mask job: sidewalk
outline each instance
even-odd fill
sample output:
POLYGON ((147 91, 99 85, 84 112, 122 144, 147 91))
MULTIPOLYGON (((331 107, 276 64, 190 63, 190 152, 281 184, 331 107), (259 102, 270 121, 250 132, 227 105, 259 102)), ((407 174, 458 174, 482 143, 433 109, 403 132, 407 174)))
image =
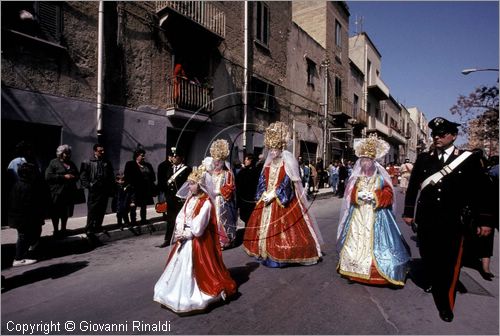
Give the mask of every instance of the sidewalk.
MULTIPOLYGON (((105 235, 101 235, 100 238, 104 243, 121 239, 130 238, 135 236, 132 232, 126 229, 120 230, 117 224, 116 215, 115 213, 110 213, 105 216, 103 223, 103 228, 109 232, 109 238, 105 235)), ((65 237, 56 241, 60 242, 69 241, 74 241, 75 238, 86 239, 85 230, 84 230, 87 218, 84 216, 82 217, 73 217, 68 219, 67 228, 69 234, 65 237)), ((165 230, 165 222, 163 219, 161 214, 156 213, 153 205, 147 208, 147 220, 156 231, 161 231, 165 230)), ((1 244, 15 244, 17 240, 17 232, 16 230, 6 226, 2 226, 1 233, 1 244)), ((45 221, 45 225, 43 225, 41 237, 44 238, 52 237, 53 229, 51 219, 45 221)), ((324 188, 312 195, 316 199, 333 196, 331 188, 324 188)), ((149 233, 147 226, 142 226, 142 234, 149 233)))

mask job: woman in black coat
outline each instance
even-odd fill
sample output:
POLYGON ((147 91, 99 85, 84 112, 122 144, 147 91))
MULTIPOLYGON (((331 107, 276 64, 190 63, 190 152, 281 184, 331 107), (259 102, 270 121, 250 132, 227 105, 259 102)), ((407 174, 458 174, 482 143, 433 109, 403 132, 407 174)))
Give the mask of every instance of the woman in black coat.
POLYGON ((71 156, 71 147, 65 144, 58 147, 56 151, 57 158, 53 159, 49 164, 45 172, 45 178, 50 190, 52 203, 51 206, 51 218, 54 230, 53 235, 56 237, 64 236, 66 232, 67 219, 73 215, 74 205, 74 201, 77 189, 76 183, 79 179, 79 173, 75 164, 70 160, 71 156), (58 229, 59 219, 61 222, 61 230, 58 229))
POLYGON ((156 194, 156 189, 155 185, 156 177, 155 173, 151 164, 145 161, 145 151, 141 148, 134 150, 133 156, 133 160, 127 162, 125 166, 124 173, 125 181, 131 185, 132 185, 135 191, 135 201, 136 207, 132 208, 130 214, 131 225, 136 226, 136 208, 141 208, 140 209, 141 225, 146 224, 146 209, 147 205, 154 204, 153 198, 156 194))

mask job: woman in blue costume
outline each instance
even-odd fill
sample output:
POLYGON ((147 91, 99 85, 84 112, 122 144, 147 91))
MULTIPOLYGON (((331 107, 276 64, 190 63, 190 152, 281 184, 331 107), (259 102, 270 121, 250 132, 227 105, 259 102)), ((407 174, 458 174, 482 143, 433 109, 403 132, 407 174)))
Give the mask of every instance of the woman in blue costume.
POLYGON ((339 261, 336 269, 341 275, 353 281, 371 284, 404 286, 406 276, 409 270, 410 254, 393 215, 393 199, 394 191, 390 177, 386 171, 376 160, 382 157, 388 152, 389 144, 373 135, 367 138, 361 139, 355 144, 355 153, 359 157, 347 184, 337 236, 337 250, 339 254, 339 261))

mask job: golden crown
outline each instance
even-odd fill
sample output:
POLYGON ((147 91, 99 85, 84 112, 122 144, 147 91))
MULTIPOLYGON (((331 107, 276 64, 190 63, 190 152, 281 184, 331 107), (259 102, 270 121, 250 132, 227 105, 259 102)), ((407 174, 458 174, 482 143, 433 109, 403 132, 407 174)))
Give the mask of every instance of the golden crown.
POLYGON ((203 177, 206 170, 205 171, 205 167, 203 164, 198 167, 193 167, 193 169, 189 176, 188 176, 187 180, 190 181, 200 184, 200 182, 202 182, 203 177))
POLYGON ((279 121, 269 125, 264 135, 264 143, 267 148, 272 149, 284 149, 286 146, 290 136, 289 134, 289 130, 288 126, 284 123, 279 121))
POLYGON ((222 139, 218 139, 211 144, 210 151, 211 157, 216 160, 226 160, 229 155, 230 151, 229 148, 229 144, 226 140, 222 139))
POLYGON ((369 137, 358 140, 354 147, 356 156, 361 157, 366 157, 374 159, 383 157, 389 150, 389 145, 385 140, 379 139, 375 133, 372 133, 369 137))

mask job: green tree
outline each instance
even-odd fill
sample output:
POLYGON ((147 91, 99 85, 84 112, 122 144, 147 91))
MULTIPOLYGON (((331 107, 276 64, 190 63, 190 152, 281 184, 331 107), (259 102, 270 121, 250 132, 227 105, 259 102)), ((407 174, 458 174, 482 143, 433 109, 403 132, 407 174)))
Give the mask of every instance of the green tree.
MULTIPOLYGON (((484 86, 480 86, 467 96, 460 95, 455 105, 450 108, 450 112, 459 116, 462 123, 462 131, 468 138, 470 147, 478 147, 478 144, 489 144, 490 150, 490 154, 492 154, 491 146, 498 147, 499 133, 499 89, 495 86, 490 87, 484 86)), ((495 154, 499 154, 497 148, 495 154)))

